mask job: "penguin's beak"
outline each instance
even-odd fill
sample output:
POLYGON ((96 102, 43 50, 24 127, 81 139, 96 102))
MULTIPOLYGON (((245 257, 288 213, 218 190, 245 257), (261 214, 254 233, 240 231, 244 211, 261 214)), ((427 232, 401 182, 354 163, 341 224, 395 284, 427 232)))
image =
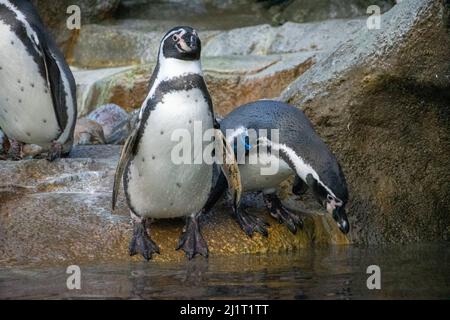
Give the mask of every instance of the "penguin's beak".
POLYGON ((199 44, 200 42, 198 36, 193 33, 187 33, 185 34, 184 34, 181 41, 181 45, 182 49, 186 52, 194 52, 198 50, 199 48, 199 44))
POLYGON ((348 220, 345 210, 343 207, 337 207, 333 210, 332 214, 333 218, 336 222, 340 230, 343 234, 347 234, 350 230, 350 226, 348 220))

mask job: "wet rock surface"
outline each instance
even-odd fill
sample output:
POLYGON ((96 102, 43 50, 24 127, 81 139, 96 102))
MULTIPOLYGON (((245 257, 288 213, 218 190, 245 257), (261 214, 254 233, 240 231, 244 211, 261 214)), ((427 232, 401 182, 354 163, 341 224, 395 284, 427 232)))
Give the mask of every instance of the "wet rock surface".
MULTIPOLYGON (((71 154, 71 158, 61 159, 51 163, 45 160, 28 160, 15 162, 5 161, 0 162, 0 195, 0 265, 58 264, 96 262, 140 260, 139 257, 128 257, 128 244, 131 234, 131 226, 127 207, 121 195, 116 212, 111 212, 111 193, 113 176, 120 149, 120 146, 76 146, 71 154)), ((214 256, 250 253, 278 252, 299 249, 313 244, 348 243, 347 239, 340 234, 331 218, 319 215, 305 216, 305 228, 294 236, 283 226, 270 219, 262 210, 257 209, 256 213, 263 214, 272 224, 269 238, 264 238, 257 235, 249 239, 240 229, 229 213, 229 208, 222 206, 203 219, 203 234, 209 245, 210 254, 214 256)), ((161 255, 156 256, 157 261, 174 261, 184 259, 184 253, 175 251, 184 223, 183 219, 157 221, 150 227, 152 238, 161 246, 161 255)))
POLYGON ((404 1, 382 16, 381 30, 361 30, 336 50, 319 61, 283 92, 281 99, 301 107, 312 120, 321 136, 329 143, 340 161, 348 180, 351 198, 348 210, 352 226, 352 239, 357 242, 399 242, 443 240, 450 224, 450 165, 448 160, 450 156, 450 78, 449 6, 443 1, 416 0, 404 1))

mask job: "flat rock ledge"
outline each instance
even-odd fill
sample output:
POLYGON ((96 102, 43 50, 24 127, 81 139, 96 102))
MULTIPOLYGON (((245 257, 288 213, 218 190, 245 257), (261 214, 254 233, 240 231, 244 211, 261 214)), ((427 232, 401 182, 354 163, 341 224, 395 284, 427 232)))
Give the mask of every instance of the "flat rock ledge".
MULTIPOLYGON (((139 261, 141 257, 128 257, 128 244, 132 229, 127 207, 122 194, 119 200, 119 205, 115 212, 111 212, 111 193, 115 168, 121 146, 99 145, 101 146, 78 146, 72 151, 71 158, 61 159, 51 163, 44 160, 0 161, 0 266, 5 267, 21 265, 62 265, 98 262, 116 262, 139 261)), ((305 227, 294 235, 267 215, 266 218, 271 224, 269 238, 264 238, 259 235, 249 238, 240 229, 229 213, 230 208, 222 204, 204 218, 202 231, 209 246, 211 256, 218 255, 252 254, 271 253, 297 250, 315 245, 348 244, 349 240, 340 233, 330 217, 319 214, 304 215, 305 227)), ((161 247, 161 255, 154 256, 156 261, 172 262, 184 259, 184 253, 175 250, 184 223, 183 219, 157 221, 151 227, 152 238, 161 247)), ((253 213, 266 215, 262 209, 254 209, 253 213)))

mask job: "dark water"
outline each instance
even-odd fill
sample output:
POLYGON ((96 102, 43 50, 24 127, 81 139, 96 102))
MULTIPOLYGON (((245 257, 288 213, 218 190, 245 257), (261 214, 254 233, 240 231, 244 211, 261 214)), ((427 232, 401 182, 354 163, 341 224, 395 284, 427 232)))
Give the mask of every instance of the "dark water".
POLYGON ((450 299, 450 252, 448 243, 416 245, 361 248, 353 246, 347 246, 324 248, 314 248, 287 254, 226 257, 212 257, 208 260, 198 258, 190 262, 186 261, 174 264, 135 262, 127 264, 81 266, 81 290, 68 290, 66 286, 67 275, 64 267, 46 269, 12 268, 0 268, 0 298, 7 299, 125 298, 146 299, 343 299, 450 299), (366 285, 367 277, 366 270, 368 266, 376 264, 381 268, 381 290, 368 290, 366 285))

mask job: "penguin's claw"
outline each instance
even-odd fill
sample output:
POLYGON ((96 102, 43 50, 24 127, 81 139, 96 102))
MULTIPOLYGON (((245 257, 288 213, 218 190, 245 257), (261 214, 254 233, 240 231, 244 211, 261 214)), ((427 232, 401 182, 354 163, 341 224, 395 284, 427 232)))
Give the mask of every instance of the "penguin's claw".
POLYGON ((50 150, 47 157, 47 160, 51 162, 57 159, 57 158, 61 158, 62 154, 62 149, 63 149, 61 144, 55 141, 54 141, 51 146, 50 150))
POLYGON ((129 249, 129 253, 131 257, 137 254, 141 254, 147 261, 151 259, 154 253, 160 254, 160 250, 157 244, 150 238, 148 234, 144 223, 135 223, 133 234, 133 236, 130 242, 129 249))
POLYGON ((284 223, 291 233, 296 234, 298 227, 303 228, 303 222, 301 218, 297 214, 293 213, 287 209, 283 206, 280 199, 275 195, 270 194, 264 196, 264 201, 271 215, 280 223, 284 223))
POLYGON ((237 221, 241 228, 247 235, 247 236, 252 237, 254 232, 259 232, 263 237, 268 237, 268 232, 267 228, 271 225, 266 222, 258 217, 249 213, 243 209, 235 209, 235 214, 237 221))
POLYGON ((208 257, 208 249, 207 244, 202 235, 200 231, 199 223, 196 217, 189 217, 187 219, 186 226, 185 226, 178 245, 176 250, 182 249, 185 253, 188 259, 190 260, 195 257, 195 255, 199 254, 205 257, 208 257))

